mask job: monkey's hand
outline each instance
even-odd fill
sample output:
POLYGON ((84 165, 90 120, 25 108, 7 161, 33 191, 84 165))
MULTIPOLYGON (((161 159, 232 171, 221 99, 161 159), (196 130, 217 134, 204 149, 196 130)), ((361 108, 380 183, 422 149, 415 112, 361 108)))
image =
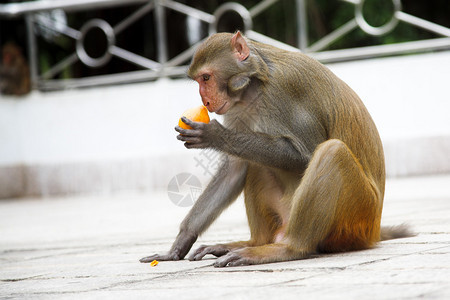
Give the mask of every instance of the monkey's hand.
POLYGON ((140 263, 149 263, 154 260, 163 261, 175 261, 184 259, 184 258, 191 248, 197 239, 197 236, 186 232, 181 231, 178 235, 175 241, 172 246, 171 250, 166 254, 160 255, 156 254, 140 259, 140 263))
POLYGON ((222 136, 222 132, 226 129, 215 119, 209 123, 195 122, 190 120, 185 117, 182 117, 181 120, 186 124, 192 127, 192 129, 184 129, 178 126, 175 127, 175 130, 180 133, 177 137, 178 140, 183 141, 186 148, 212 148, 216 146, 218 141, 218 137, 222 136))

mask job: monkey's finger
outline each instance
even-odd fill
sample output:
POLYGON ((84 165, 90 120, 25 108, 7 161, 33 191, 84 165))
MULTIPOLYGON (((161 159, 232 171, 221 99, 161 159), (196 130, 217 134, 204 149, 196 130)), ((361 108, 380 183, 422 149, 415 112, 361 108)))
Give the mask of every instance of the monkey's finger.
POLYGON ((190 126, 194 129, 201 128, 206 124, 202 122, 196 122, 189 119, 183 116, 182 118, 181 116, 181 120, 186 124, 190 126))
POLYGON ((185 136, 187 135, 181 135, 181 134, 177 136, 177 139, 181 141, 189 142, 198 143, 202 141, 202 138, 197 135, 191 135, 185 136))
POLYGON ((185 142, 184 145, 187 149, 202 149, 207 148, 209 147, 209 143, 198 141, 200 142, 194 143, 196 142, 185 142))
POLYGON ((229 267, 242 266, 251 265, 251 264, 247 258, 240 258, 240 259, 230 262, 229 262, 227 266, 229 267))
POLYGON ((203 246, 205 247, 201 247, 194 252, 189 258, 190 261, 198 261, 200 260, 209 253, 208 248, 207 246, 203 246))
POLYGON ((153 256, 148 256, 140 259, 139 261, 142 263, 149 263, 153 261, 154 260, 160 260, 159 257, 159 255, 151 255, 153 256))
POLYGON ((178 132, 183 135, 188 135, 194 130, 189 129, 185 129, 180 127, 181 126, 176 126, 174 129, 178 132))
POLYGON ((164 255, 155 254, 150 256, 145 257, 141 259, 140 260, 141 263, 150 263, 154 260, 163 261, 169 261, 180 260, 180 259, 177 255, 169 254, 171 253, 164 255))
POLYGON ((194 258, 197 254, 202 252, 204 249, 208 247, 209 246, 203 245, 202 245, 196 249, 189 257, 188 259, 191 261, 195 259, 194 258))
POLYGON ((223 256, 229 252, 229 250, 224 247, 220 245, 217 245, 213 246, 202 246, 195 251, 188 260, 194 261, 193 260, 197 261, 202 259, 202 258, 208 254, 211 254, 217 257, 223 256))
POLYGON ((206 250, 205 250, 200 253, 199 253, 194 256, 192 256, 188 259, 191 261, 198 261, 202 260, 204 256, 205 256, 210 253, 206 250))
POLYGON ((202 139, 198 137, 188 136, 184 136, 180 135, 176 137, 178 140, 193 144, 197 144, 202 142, 202 139))
POLYGON ((239 260, 241 257, 240 255, 234 252, 229 252, 229 253, 217 259, 215 263, 214 262, 214 267, 225 267, 231 263, 231 262, 239 260))
POLYGON ((180 133, 181 134, 176 137, 180 140, 183 140, 183 138, 190 137, 198 137, 202 135, 203 134, 202 130, 190 129, 184 129, 178 126, 174 129, 180 133), (177 127, 180 129, 178 131, 177 127))
POLYGON ((150 255, 152 256, 148 256, 143 258, 139 260, 142 263, 150 263, 155 260, 162 261, 168 260, 169 259, 164 259, 164 257, 160 255, 150 255))

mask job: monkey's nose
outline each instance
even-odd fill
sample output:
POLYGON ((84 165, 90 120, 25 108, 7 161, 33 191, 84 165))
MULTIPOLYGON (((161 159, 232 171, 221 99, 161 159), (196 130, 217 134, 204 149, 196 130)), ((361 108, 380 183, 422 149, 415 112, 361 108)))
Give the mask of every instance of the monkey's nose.
POLYGON ((202 97, 202 100, 203 104, 205 107, 209 107, 210 103, 210 102, 206 100, 206 99, 202 97))

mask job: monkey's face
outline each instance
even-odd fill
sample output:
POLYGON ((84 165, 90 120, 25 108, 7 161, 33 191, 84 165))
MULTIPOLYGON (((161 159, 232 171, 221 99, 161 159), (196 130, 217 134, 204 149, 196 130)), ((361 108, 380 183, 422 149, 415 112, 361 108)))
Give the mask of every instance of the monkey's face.
POLYGON ((209 112, 213 112, 221 115, 226 113, 233 104, 232 99, 228 95, 226 88, 226 84, 220 84, 225 81, 218 77, 216 72, 211 69, 201 69, 198 74, 194 79, 199 85, 199 92, 202 99, 203 105, 207 108, 209 112))
POLYGON ((20 49, 19 51, 18 47, 10 44, 8 44, 4 46, 2 53, 3 58, 2 62, 4 66, 11 66, 16 65, 17 58, 21 56, 20 49))

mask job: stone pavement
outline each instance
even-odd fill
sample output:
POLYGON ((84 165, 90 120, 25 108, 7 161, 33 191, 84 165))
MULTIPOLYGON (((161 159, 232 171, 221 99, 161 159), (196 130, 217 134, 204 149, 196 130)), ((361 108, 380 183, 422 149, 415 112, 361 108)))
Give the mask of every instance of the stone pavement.
MULTIPOLYGON (((165 191, 149 194, 128 194, 0 201, 0 299, 7 299, 98 299, 255 299, 290 299, 303 297, 307 299, 410 299, 414 298, 435 299, 450 299, 450 174, 441 176, 395 179, 388 180, 382 224, 393 225, 405 222, 411 224, 418 235, 410 238, 381 242, 375 249, 340 254, 320 255, 306 260, 253 266, 217 269, 211 266, 214 257, 198 262, 161 262, 155 267, 139 263, 138 259, 149 254, 168 250, 177 232, 178 225, 189 209, 177 207, 170 202, 165 191)), ((222 242, 249 238, 242 199, 238 199, 196 244, 222 242)))

